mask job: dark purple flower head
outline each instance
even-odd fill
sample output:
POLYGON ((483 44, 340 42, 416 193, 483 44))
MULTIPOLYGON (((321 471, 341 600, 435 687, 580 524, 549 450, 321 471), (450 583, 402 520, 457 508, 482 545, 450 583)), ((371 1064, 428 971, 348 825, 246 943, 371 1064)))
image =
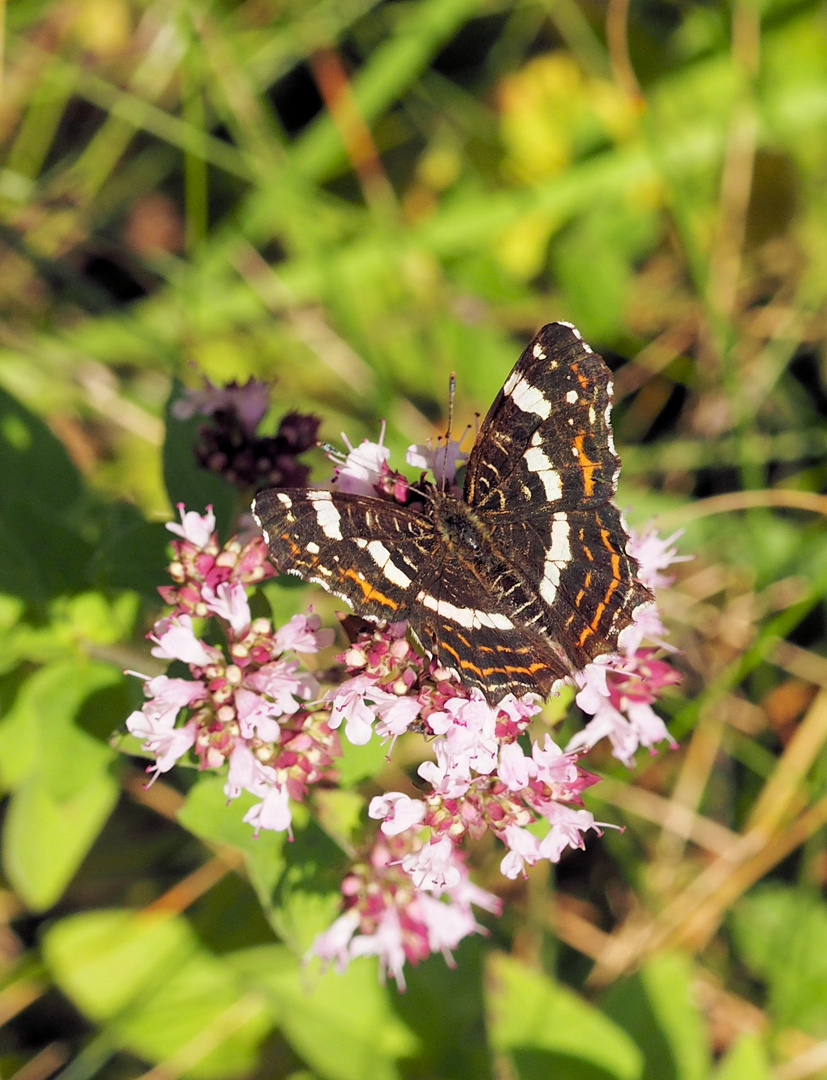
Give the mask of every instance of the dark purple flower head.
POLYGON ((267 410, 267 386, 251 379, 243 386, 232 383, 222 388, 213 387, 208 382, 204 391, 186 391, 184 398, 173 407, 173 415, 180 419, 186 419, 198 413, 211 417, 210 422, 201 425, 198 430, 199 441, 194 449, 196 460, 201 467, 220 474, 230 483, 246 491, 267 486, 306 486, 309 475, 309 467, 297 461, 297 456, 315 444, 320 420, 314 416, 292 412, 282 417, 276 436, 262 436, 255 431, 267 410))

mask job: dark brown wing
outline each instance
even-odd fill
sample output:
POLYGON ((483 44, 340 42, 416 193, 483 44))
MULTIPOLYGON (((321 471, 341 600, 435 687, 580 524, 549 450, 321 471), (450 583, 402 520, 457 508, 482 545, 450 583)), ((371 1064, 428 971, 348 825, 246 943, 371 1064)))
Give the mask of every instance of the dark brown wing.
POLYGON ((333 594, 347 601, 356 613, 375 622, 396 621, 410 617, 410 604, 420 588, 420 581, 430 581, 439 540, 428 518, 397 504, 370 497, 317 489, 273 489, 260 492, 253 501, 253 514, 263 532, 272 561, 279 570, 316 583, 333 594))

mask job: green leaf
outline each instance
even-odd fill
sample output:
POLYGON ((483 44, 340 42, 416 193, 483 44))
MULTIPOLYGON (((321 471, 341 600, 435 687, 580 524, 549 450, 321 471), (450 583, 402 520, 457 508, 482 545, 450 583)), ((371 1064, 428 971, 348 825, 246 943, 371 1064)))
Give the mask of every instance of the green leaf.
POLYGON ((714 1073, 714 1080, 772 1080, 774 1072, 770 1065, 763 1042, 757 1035, 744 1035, 737 1040, 727 1053, 714 1073))
POLYGON ((168 566, 167 547, 173 537, 162 522, 146 522, 134 508, 119 506, 110 510, 103 528, 103 541, 96 549, 90 572, 97 586, 107 589, 125 589, 139 593, 156 604, 160 603, 158 586, 168 583, 168 566))
POLYGON ((710 1055, 706 1025, 694 1002, 692 982, 692 966, 687 957, 675 954, 659 957, 648 964, 637 974, 612 988, 602 1003, 603 1010, 631 1036, 646 1056, 641 1080, 707 1080, 710 1068, 710 1055))
POLYGON ((637 1080, 641 1075, 642 1061, 641 1054, 628 1034, 613 1022, 567 988, 519 962, 501 954, 494 954, 489 963, 487 986, 487 1011, 489 1035, 493 1048, 509 1055, 517 1076, 526 1080, 560 1075, 573 1080, 607 1080, 615 1077, 624 1080, 637 1080))
POLYGON ((239 496, 233 487, 218 474, 200 467, 195 460, 194 448, 198 440, 197 429, 208 421, 207 417, 197 415, 188 420, 180 420, 172 415, 172 405, 182 397, 182 384, 174 381, 165 411, 166 435, 163 450, 163 467, 166 489, 172 506, 184 503, 186 509, 204 514, 208 505, 212 505, 221 538, 226 539, 235 527, 236 517, 240 504, 239 496))
MULTIPOLYGON (((6 715, 0 722, 0 758, 4 785, 12 789, 29 776, 36 774, 42 779, 44 788, 58 801, 78 793, 115 759, 111 749, 82 730, 78 723, 80 713, 88 699, 99 692, 122 683, 123 676, 115 669, 104 663, 61 660, 40 669, 23 684, 6 715)), ((112 715, 111 730, 124 721, 123 715, 112 715)))
POLYGON ((357 960, 341 973, 331 970, 322 973, 304 967, 296 957, 283 947, 273 946, 249 950, 233 957, 246 985, 251 985, 266 995, 279 1019, 279 1026, 295 1049, 320 1076, 329 1080, 397 1080, 402 1075, 397 1064, 402 1059, 412 1056, 418 1046, 414 1035, 395 1013, 392 1002, 396 990, 381 984, 377 976, 375 961, 357 960))
POLYGON ((824 1004, 827 999, 827 956, 822 948, 813 948, 813 943, 827 940, 827 904, 815 893, 803 886, 789 887, 778 884, 767 884, 756 888, 740 902, 733 915, 732 923, 736 942, 747 964, 767 983, 769 990, 768 1010, 779 1026, 793 1026, 820 1038, 827 1036, 827 1021, 824 1004))
POLYGON ((223 789, 225 780, 219 777, 203 777, 194 785, 179 816, 180 823, 205 840, 231 845, 245 852, 249 877, 267 919, 276 931, 293 949, 297 956, 302 956, 316 935, 330 925, 338 914, 340 902, 340 877, 344 862, 342 851, 310 820, 306 808, 298 803, 293 805, 293 840, 288 844, 286 834, 263 830, 256 836, 251 826, 242 822, 246 810, 260 800, 246 792, 228 804, 223 789))
POLYGON ((76 872, 117 802, 120 787, 108 773, 87 777, 84 787, 67 798, 57 799, 42 775, 31 776, 11 798, 3 828, 3 867, 13 887, 31 910, 46 910, 57 901, 76 872))
MULTIPOLYGON (((3 785, 14 792, 3 827, 3 865, 10 879, 26 903, 33 909, 44 910, 58 899, 95 840, 118 798, 118 786, 109 771, 115 756, 111 748, 78 726, 86 718, 100 725, 100 707, 108 692, 123 686, 123 677, 107 664, 61 661, 40 669, 24 683, 0 725, 0 756, 3 785)), ((121 713, 109 717, 109 730, 124 719, 121 713)))
POLYGON ((82 914, 64 919, 51 926, 43 938, 43 955, 63 993, 92 1021, 107 1023, 117 1042, 148 1061, 162 1062, 195 1077, 218 1078, 247 1073, 256 1062, 258 1044, 272 1025, 261 995, 253 993, 237 978, 227 957, 215 957, 205 948, 184 919, 163 914, 143 914, 117 910, 82 914))
POLYGON ((83 587, 90 550, 78 531, 78 506, 83 490, 82 480, 64 448, 42 421, 4 391, 0 389, 0 474, 4 478, 0 490, 0 548, 4 552, 0 564, 0 591, 37 602, 66 591, 83 587))

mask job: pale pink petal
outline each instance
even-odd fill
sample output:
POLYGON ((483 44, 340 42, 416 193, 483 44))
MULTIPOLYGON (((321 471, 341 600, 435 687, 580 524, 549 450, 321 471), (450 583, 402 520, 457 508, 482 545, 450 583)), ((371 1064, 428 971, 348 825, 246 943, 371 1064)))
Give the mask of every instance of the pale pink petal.
POLYGON ((369 805, 368 815, 371 819, 382 820, 382 832, 389 836, 396 835, 408 829, 420 825, 424 819, 426 811, 425 804, 420 800, 415 800, 402 793, 391 792, 381 796, 377 796, 372 799, 369 805))
POLYGON ((174 534, 202 549, 206 547, 215 531, 216 521, 211 504, 207 508, 207 512, 203 516, 194 511, 185 511, 184 504, 180 502, 177 506, 181 520, 181 524, 174 522, 167 523, 166 528, 174 534))

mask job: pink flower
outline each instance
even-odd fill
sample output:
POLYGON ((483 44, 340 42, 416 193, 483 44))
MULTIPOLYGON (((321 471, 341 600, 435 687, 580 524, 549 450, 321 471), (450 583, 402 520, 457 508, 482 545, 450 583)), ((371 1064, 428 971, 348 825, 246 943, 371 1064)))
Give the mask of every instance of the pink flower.
POLYGON ((344 432, 341 437, 348 449, 344 464, 336 467, 336 485, 340 491, 375 496, 377 487, 383 479, 383 467, 390 457, 390 450, 383 445, 385 426, 383 421, 380 434, 379 442, 375 443, 365 440, 354 449, 344 432))
POLYGON ((683 534, 683 530, 678 530, 667 538, 662 539, 654 528, 649 528, 639 535, 631 530, 627 551, 639 562, 639 579, 654 591, 672 584, 673 578, 665 576, 660 572, 674 563, 690 560, 693 556, 682 556, 678 554, 674 542, 683 534))
POLYGON ((249 605, 244 587, 240 582, 232 582, 226 581, 221 583, 214 589, 205 584, 202 590, 202 598, 211 613, 225 620, 230 626, 236 636, 242 636, 250 626, 251 616, 249 605))
POLYGON ((532 759, 526 756, 517 742, 504 745, 500 748, 498 775, 505 785, 513 791, 519 791, 528 785, 530 777, 537 774, 537 765, 532 759))
POLYGON ((360 923, 359 912, 354 908, 344 913, 325 931, 316 937, 306 957, 308 960, 312 954, 328 962, 334 962, 337 970, 342 973, 347 968, 350 959, 349 944, 360 923))
POLYGON ((382 912, 372 934, 359 935, 351 939, 350 950, 351 957, 375 955, 379 958, 381 969, 394 978, 400 990, 405 990, 404 967, 406 957, 402 927, 398 913, 392 906, 382 912))
POLYGON ((276 831, 286 831, 292 840, 290 801, 287 788, 277 785, 273 785, 269 789, 263 800, 249 809, 242 819, 244 823, 254 826, 256 836, 261 828, 276 831))
POLYGON ((149 639, 156 642, 156 647, 151 650, 151 655, 161 659, 178 660, 203 668, 222 656, 218 650, 206 645, 197 638, 193 630, 192 617, 183 614, 177 617, 159 620, 155 625, 153 634, 148 635, 149 639))
POLYGON ((205 385, 203 390, 185 389, 182 398, 175 402, 172 408, 172 415, 179 420, 187 420, 197 413, 209 416, 219 412, 229 412, 237 416, 242 429, 251 437, 254 433, 259 423, 267 411, 269 403, 269 389, 266 383, 251 378, 241 387, 234 382, 222 387, 213 386, 208 380, 204 379, 205 385))
POLYGON ((275 660, 261 666, 258 670, 250 672, 245 678, 245 687, 256 691, 272 700, 271 714, 275 716, 294 713, 300 708, 300 701, 309 701, 316 697, 319 690, 318 683, 311 673, 299 670, 298 660, 275 660))
POLYGON ((199 548, 205 548, 209 542, 215 530, 216 522, 211 505, 207 507, 207 514, 201 515, 194 511, 185 511, 184 503, 178 503, 177 507, 181 520, 181 526, 174 522, 167 523, 166 528, 171 532, 199 548))
POLYGON ((419 850, 403 857, 401 865, 411 878, 416 888, 420 890, 437 891, 449 890, 456 886, 460 879, 460 871, 458 866, 456 849, 452 841, 447 837, 424 844, 419 850))
POLYGON ((567 751, 573 751, 583 747, 592 747, 604 737, 609 737, 614 756, 629 766, 639 745, 653 747, 657 742, 666 741, 675 746, 664 723, 651 707, 663 688, 680 681, 680 674, 664 661, 655 659, 653 649, 639 649, 635 655, 617 663, 600 658, 604 662, 591 664, 575 675, 575 681, 581 688, 576 698, 577 705, 594 718, 568 742, 567 751))
POLYGON ((408 447, 406 454, 406 463, 412 467, 431 472, 439 489, 451 488, 455 483, 458 466, 468 460, 469 454, 459 450, 465 434, 459 440, 447 439, 440 439, 435 447, 431 444, 414 444, 408 447))
POLYGON ((514 825, 508 825, 503 838, 509 850, 507 855, 503 858, 500 864, 501 874, 512 880, 525 873, 524 867, 526 863, 531 867, 541 857, 539 839, 527 830, 514 825))
POLYGON ((335 637, 335 632, 331 629, 321 629, 321 618, 315 614, 310 615, 298 614, 293 616, 289 622, 278 629, 275 636, 275 649, 280 652, 291 651, 307 654, 315 653, 331 644, 335 637))
POLYGON ((374 689, 372 681, 367 676, 358 676, 343 683, 332 697, 333 706, 329 723, 331 729, 336 729, 345 721, 345 734, 349 742, 355 745, 366 745, 370 740, 373 730, 372 726, 376 718, 375 710, 366 705, 365 697, 372 698, 374 689))
POLYGON ((176 715, 168 713, 156 716, 152 716, 143 711, 135 711, 126 719, 126 727, 135 737, 143 740, 142 749, 155 757, 155 763, 146 769, 158 775, 169 771, 181 757, 185 755, 194 744, 197 731, 196 725, 192 722, 181 728, 172 727, 176 715))
POLYGON ((402 793, 396 792, 391 792, 381 796, 376 796, 371 800, 368 811, 369 817, 375 820, 382 820, 382 832, 389 836, 396 835, 410 828, 415 828, 423 821, 425 814, 425 805, 419 800, 414 800, 402 793))
POLYGON ((551 803, 545 816, 550 821, 551 829, 539 843, 538 852, 541 857, 557 863, 566 847, 581 848, 585 846, 582 833, 590 829, 600 831, 591 813, 584 809, 574 809, 559 803, 551 803))

